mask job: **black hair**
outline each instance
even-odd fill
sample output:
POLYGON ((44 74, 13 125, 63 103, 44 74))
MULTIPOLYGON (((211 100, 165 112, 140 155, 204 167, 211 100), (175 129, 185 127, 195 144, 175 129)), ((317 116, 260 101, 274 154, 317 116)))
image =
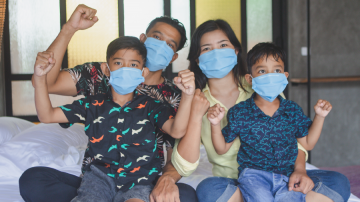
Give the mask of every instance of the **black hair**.
POLYGON ((280 47, 275 45, 275 44, 268 42, 261 42, 263 43, 259 43, 252 48, 248 53, 247 55, 247 59, 248 73, 252 73, 252 66, 256 64, 260 59, 266 59, 270 56, 272 56, 278 62, 280 58, 285 64, 286 56, 285 51, 280 47))
POLYGON ((107 62, 118 50, 125 49, 129 49, 137 51, 139 55, 140 54, 141 55, 145 66, 146 60, 147 50, 144 44, 140 42, 140 41, 138 38, 130 36, 123 36, 114 40, 108 45, 107 50, 106 56, 107 62))
POLYGON ((234 80, 238 85, 240 87, 245 91, 246 91, 241 82, 241 77, 244 77, 246 73, 246 68, 242 56, 242 49, 241 45, 234 32, 228 23, 223 20, 220 19, 216 20, 210 20, 203 23, 196 29, 192 37, 191 42, 188 58, 187 58, 190 62, 189 69, 195 74, 196 88, 203 89, 206 85, 208 79, 197 64, 197 61, 200 55, 201 50, 200 45, 200 40, 204 34, 212 31, 219 30, 223 31, 229 39, 231 44, 238 50, 237 59, 237 63, 232 70, 234 76, 234 80))
POLYGON ((146 32, 147 34, 150 30, 150 29, 154 27, 154 26, 157 22, 161 22, 166 23, 177 29, 180 34, 181 37, 180 42, 178 45, 177 51, 181 50, 184 46, 187 39, 186 35, 186 31, 183 24, 176 19, 166 16, 161 16, 163 17, 158 17, 153 20, 149 23, 147 30, 146 28, 146 32))

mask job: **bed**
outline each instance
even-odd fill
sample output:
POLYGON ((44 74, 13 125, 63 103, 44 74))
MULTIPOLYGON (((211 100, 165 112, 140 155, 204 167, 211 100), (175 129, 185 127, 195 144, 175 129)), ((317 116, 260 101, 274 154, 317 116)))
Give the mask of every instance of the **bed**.
MULTIPOLYGON (((76 124, 68 129, 63 129, 57 124, 40 124, 36 125, 30 122, 24 120, 8 117, 0 117, 0 202, 23 202, 19 193, 18 180, 23 171, 34 166, 47 166, 75 175, 79 175, 83 155, 86 147, 87 139, 85 135, 83 126, 76 124)), ((181 182, 187 183, 195 188, 200 181, 211 175, 211 164, 208 162, 205 150, 202 146, 201 151, 200 165, 192 175, 181 179, 181 182)), ((350 202, 360 202, 360 199, 351 194, 350 202)), ((314 165, 307 164, 307 169, 317 169, 314 165)))

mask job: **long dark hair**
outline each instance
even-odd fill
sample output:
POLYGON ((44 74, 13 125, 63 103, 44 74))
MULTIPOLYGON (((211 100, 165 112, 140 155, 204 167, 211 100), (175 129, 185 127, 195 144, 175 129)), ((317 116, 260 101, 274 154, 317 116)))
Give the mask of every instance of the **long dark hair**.
POLYGON ((208 79, 202 71, 198 65, 196 60, 199 58, 201 50, 200 45, 200 40, 204 34, 212 31, 219 30, 223 31, 227 36, 234 47, 239 51, 237 57, 237 63, 232 70, 234 76, 234 80, 238 85, 240 87, 245 91, 246 91, 241 82, 241 79, 247 72, 242 56, 242 49, 241 45, 234 32, 226 21, 219 19, 217 20, 210 20, 205 22, 198 27, 195 31, 192 37, 191 42, 188 58, 186 58, 190 61, 189 70, 195 73, 196 88, 202 89, 206 86, 208 79))

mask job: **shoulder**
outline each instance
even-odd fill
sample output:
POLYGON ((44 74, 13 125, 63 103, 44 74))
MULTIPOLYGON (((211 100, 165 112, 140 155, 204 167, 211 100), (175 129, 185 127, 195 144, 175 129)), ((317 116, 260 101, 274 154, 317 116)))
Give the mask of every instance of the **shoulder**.
POLYGON ((304 113, 302 108, 295 102, 291 100, 283 99, 283 102, 286 113, 290 114, 295 117, 297 117, 299 115, 303 115, 304 113))

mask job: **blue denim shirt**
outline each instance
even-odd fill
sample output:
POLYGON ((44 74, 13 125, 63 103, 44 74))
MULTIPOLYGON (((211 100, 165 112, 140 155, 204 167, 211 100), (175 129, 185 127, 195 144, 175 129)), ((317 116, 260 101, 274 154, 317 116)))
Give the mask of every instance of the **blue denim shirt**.
POLYGON ((284 99, 280 96, 276 98, 280 100, 280 106, 273 116, 271 117, 263 113, 260 108, 256 106, 254 100, 255 92, 251 98, 232 107, 228 112, 228 125, 221 130, 226 142, 232 142, 238 135, 241 143, 237 158, 239 165, 239 174, 245 168, 251 168, 290 176, 293 171, 298 152, 297 142, 296 138, 305 137, 308 133, 308 128, 311 126, 312 122, 303 112, 300 106, 292 101, 284 99))

